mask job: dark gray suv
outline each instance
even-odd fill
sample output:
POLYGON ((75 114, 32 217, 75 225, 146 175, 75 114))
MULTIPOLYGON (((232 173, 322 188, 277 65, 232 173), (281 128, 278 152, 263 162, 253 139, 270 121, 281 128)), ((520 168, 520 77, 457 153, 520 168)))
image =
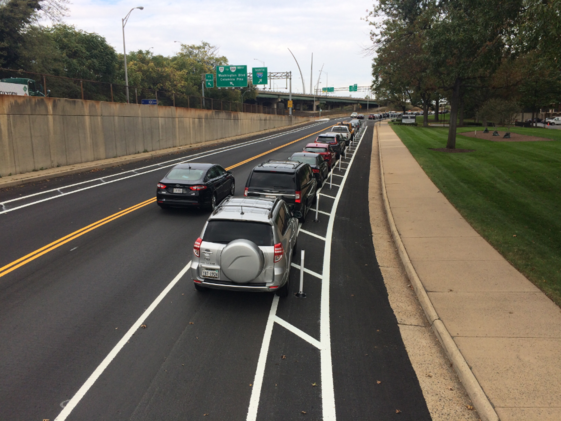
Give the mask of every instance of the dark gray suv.
POLYGON ((270 160, 255 167, 248 177, 243 195, 249 197, 281 198, 286 202, 293 215, 304 222, 308 211, 315 202, 318 188, 318 184, 311 167, 305 163, 290 161, 282 161, 270 160))
POLYGON ((288 296, 289 276, 292 259, 296 246, 298 231, 298 221, 292 217, 287 205, 282 199, 250 198, 229 197, 222 202, 210 216, 200 236, 194 244, 191 272, 195 287, 199 291, 204 291, 208 288, 217 289, 268 292, 275 292, 282 297, 288 296))

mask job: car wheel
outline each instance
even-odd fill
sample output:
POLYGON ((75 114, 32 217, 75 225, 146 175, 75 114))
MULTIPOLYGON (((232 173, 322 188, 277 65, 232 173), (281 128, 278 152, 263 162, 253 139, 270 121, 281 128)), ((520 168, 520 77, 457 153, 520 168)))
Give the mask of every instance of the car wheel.
POLYGON ((213 194, 211 199, 211 203, 209 207, 211 211, 214 211, 216 208, 217 203, 217 199, 216 194, 213 194))
POLYGON ((194 283, 194 284, 196 291, 201 292, 208 292, 208 289, 196 283, 194 283))
POLYGON ((309 208, 304 205, 304 210, 303 208, 302 217, 298 219, 302 224, 305 223, 306 218, 309 208))
POLYGON ((230 191, 230 195, 233 196, 235 195, 235 182, 232 182, 232 183, 230 191))
POLYGON ((284 286, 276 290, 276 295, 282 298, 284 298, 288 296, 290 283, 290 279, 288 279, 284 286))

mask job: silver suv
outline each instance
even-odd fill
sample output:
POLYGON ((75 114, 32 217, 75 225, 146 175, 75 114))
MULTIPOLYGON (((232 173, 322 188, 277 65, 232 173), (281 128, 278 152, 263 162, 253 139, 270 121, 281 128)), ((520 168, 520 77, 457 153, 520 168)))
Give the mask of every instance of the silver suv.
POLYGON ((293 254, 296 248, 298 229, 297 219, 292 216, 285 202, 281 199, 229 197, 223 201, 210 216, 200 236, 194 244, 191 272, 195 287, 199 291, 204 291, 208 288, 217 289, 268 292, 276 292, 280 297, 288 296, 290 270, 293 254))

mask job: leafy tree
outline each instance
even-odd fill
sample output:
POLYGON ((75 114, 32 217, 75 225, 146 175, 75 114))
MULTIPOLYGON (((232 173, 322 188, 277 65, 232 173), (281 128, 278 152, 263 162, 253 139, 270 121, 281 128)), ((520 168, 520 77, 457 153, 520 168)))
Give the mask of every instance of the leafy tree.
POLYGON ((31 23, 35 21, 37 12, 41 9, 40 0, 11 0, 0 3, 0 66, 12 68, 17 66, 20 56, 21 51, 20 47, 23 43, 25 30, 31 23))

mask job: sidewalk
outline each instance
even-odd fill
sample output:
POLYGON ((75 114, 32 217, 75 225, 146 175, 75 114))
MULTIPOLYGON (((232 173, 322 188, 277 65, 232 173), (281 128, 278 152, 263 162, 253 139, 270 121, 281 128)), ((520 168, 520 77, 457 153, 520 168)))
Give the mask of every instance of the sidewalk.
POLYGON ((382 123, 378 128, 383 189, 386 199, 387 215, 401 259, 426 315, 472 400, 482 420, 525 421, 561 421, 561 310, 536 287, 513 267, 472 228, 438 190, 387 123, 382 123))

